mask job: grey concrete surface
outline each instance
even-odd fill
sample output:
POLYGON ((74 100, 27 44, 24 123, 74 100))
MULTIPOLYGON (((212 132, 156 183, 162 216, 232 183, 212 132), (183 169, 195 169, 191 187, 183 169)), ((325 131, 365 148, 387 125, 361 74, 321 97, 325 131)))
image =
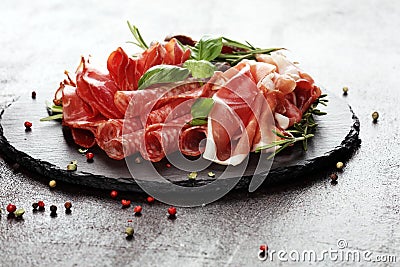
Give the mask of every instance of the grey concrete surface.
POLYGON ((331 185, 324 172, 282 186, 264 189, 252 194, 244 192, 232 193, 215 203, 199 208, 179 209, 176 221, 167 220, 166 212, 167 206, 158 202, 151 206, 143 202, 143 196, 135 195, 125 196, 144 206, 143 217, 135 218, 131 209, 122 210, 118 202, 109 198, 107 192, 101 192, 59 184, 55 190, 49 190, 46 180, 25 173, 15 172, 6 162, 0 161, 0 206, 4 209, 10 201, 27 210, 22 221, 11 220, 3 213, 0 219, 0 266, 11 266, 260 266, 307 265, 310 262, 283 262, 275 257, 273 262, 260 262, 257 257, 259 244, 266 243, 272 251, 313 250, 320 256, 324 250, 337 249, 337 239, 345 239, 349 247, 343 251, 371 252, 370 260, 383 255, 397 256, 397 263, 337 260, 326 258, 318 266, 363 266, 396 266, 400 260, 400 196, 399 163, 400 141, 398 80, 400 57, 400 39, 397 33, 400 23, 400 5, 395 1, 384 0, 350 1, 228 1, 146 1, 104 2, 84 0, 72 3, 61 1, 0 1, 0 103, 4 105, 17 95, 35 90, 40 94, 55 89, 65 69, 74 70, 80 55, 90 54, 101 62, 119 45, 134 53, 136 49, 124 43, 131 36, 124 22, 128 19, 139 26, 146 40, 161 39, 168 33, 186 33, 198 37, 205 33, 220 34, 241 40, 249 40, 259 46, 281 46, 289 48, 293 55, 316 80, 334 94, 341 95, 342 86, 349 86, 349 94, 345 99, 354 109, 361 121, 361 148, 347 164, 336 186, 331 185), (46 212, 32 213, 31 203, 41 199, 47 203, 46 212), (134 240, 126 240, 123 231, 128 224, 134 225, 136 232, 134 240), (69 199, 74 205, 72 214, 65 215, 62 204, 69 199), (55 203, 59 208, 58 217, 50 218, 48 206, 55 203), (371 113, 379 110, 380 118, 377 124, 372 124, 371 113))

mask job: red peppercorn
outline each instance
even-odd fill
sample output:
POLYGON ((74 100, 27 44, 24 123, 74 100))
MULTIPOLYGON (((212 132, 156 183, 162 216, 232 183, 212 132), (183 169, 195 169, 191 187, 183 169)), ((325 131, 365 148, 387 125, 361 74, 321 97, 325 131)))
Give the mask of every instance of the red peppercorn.
POLYGON ((141 213, 142 211, 142 207, 140 206, 135 206, 134 209, 134 213, 141 213))
POLYGON ((147 202, 149 203, 153 203, 155 200, 153 197, 149 196, 147 198, 147 202))
POLYGON ((168 162, 166 165, 167 168, 170 168, 171 166, 170 162, 169 164, 168 162))
POLYGON ((267 245, 260 245, 260 250, 265 251, 269 248, 268 247, 267 245))
POLYGON ((16 206, 13 204, 8 204, 6 210, 7 208, 7 212, 12 213, 16 211, 16 206))
POLYGON ((45 207, 45 203, 42 201, 38 201, 38 203, 37 203, 39 208, 44 208, 45 207))
POLYGON ((112 190, 110 194, 111 198, 115 199, 118 195, 118 192, 114 190, 112 190))
POLYGON ((176 214, 176 208, 172 206, 168 208, 168 214, 172 216, 175 216, 176 214))
POLYGON ((86 157, 88 161, 92 161, 94 157, 94 153, 90 152, 88 152, 87 154, 86 152, 86 157))
POLYGON ((122 201, 121 199, 121 203, 124 208, 129 207, 131 203, 131 202, 132 201, 123 199, 122 201))
POLYGON ((24 125, 26 129, 30 129, 32 127, 32 123, 28 121, 26 121, 25 120, 24 125))

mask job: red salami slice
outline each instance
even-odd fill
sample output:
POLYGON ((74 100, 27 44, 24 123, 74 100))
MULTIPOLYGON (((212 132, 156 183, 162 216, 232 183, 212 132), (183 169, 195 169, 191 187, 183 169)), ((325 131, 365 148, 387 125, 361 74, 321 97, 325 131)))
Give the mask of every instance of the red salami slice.
POLYGON ((189 114, 187 115, 167 123, 159 123, 151 125, 146 128, 143 138, 144 138, 144 142, 140 149, 141 154, 144 159, 149 160, 153 162, 158 162, 168 154, 178 150, 179 146, 178 137, 180 132, 187 127, 187 122, 191 120, 191 115, 189 114))
POLYGON ((146 104, 150 102, 154 102, 161 98, 172 97, 170 96, 180 95, 184 93, 189 93, 196 89, 200 87, 199 83, 195 82, 186 83, 179 85, 159 86, 155 88, 147 89, 143 90, 127 91, 117 91, 114 97, 115 104, 119 111, 129 117, 135 117, 141 115, 143 112, 143 108, 146 104), (130 105, 128 114, 126 114, 129 105, 130 105))
POLYGON ((193 126, 186 129, 182 131, 179 137, 179 147, 182 154, 189 156, 198 156, 202 154, 204 152, 205 148, 205 143, 201 143, 204 142, 207 136, 207 127, 208 126, 205 125, 201 126, 193 126))

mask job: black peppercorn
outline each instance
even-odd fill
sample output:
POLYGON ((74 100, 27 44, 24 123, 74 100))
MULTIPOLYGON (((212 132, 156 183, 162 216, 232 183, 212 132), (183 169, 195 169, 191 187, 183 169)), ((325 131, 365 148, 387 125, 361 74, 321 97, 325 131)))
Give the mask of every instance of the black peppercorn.
POLYGON ((32 204, 32 208, 35 210, 37 210, 37 209, 39 206, 37 202, 32 204))
POLYGON ((53 205, 50 206, 50 211, 55 213, 57 210, 57 206, 53 205))

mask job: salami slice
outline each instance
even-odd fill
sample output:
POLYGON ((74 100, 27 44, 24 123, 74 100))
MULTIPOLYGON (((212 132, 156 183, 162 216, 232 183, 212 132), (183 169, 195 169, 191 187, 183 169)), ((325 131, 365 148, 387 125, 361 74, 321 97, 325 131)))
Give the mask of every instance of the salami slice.
POLYGON ((198 156, 202 154, 204 152, 205 148, 205 143, 201 143, 206 140, 207 136, 207 127, 208 126, 205 125, 201 126, 193 126, 186 129, 182 131, 179 137, 179 148, 182 153, 183 154, 189 156, 198 156))
POLYGON ((190 121, 191 115, 189 114, 174 120, 167 123, 159 123, 151 125, 146 128, 143 138, 144 143, 141 146, 140 150, 141 154, 144 159, 149 160, 153 162, 157 162, 164 158, 168 154, 178 150, 179 148, 178 137, 181 131, 187 127, 186 122, 190 121))

